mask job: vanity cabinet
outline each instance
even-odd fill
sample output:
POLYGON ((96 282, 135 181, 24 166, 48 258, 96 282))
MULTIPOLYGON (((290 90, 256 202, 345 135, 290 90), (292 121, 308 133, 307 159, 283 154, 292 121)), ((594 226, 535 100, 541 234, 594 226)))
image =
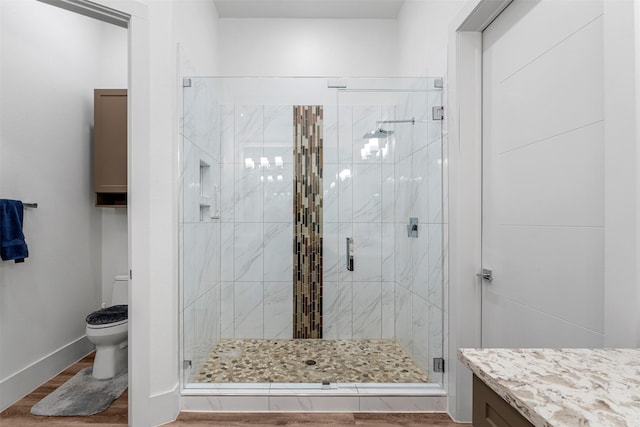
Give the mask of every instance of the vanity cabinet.
POLYGON ((94 191, 96 195, 96 206, 103 207, 125 207, 127 203, 127 89, 94 89, 94 142, 93 157, 94 191))
POLYGON ((473 375, 473 411, 472 415, 474 427, 533 427, 533 425, 514 408, 501 397, 497 394, 480 379, 475 375, 473 375))

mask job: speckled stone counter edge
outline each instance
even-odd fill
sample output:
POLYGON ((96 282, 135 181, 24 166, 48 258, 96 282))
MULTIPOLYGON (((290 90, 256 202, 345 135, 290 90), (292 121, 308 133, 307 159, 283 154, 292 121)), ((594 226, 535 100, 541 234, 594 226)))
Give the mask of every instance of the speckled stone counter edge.
POLYGON ((537 427, 552 427, 548 423, 531 408, 523 402, 522 402, 513 395, 508 388, 502 386, 489 375, 481 368, 477 365, 468 357, 466 352, 470 349, 458 349, 458 359, 488 386, 514 408, 529 421, 537 427))
POLYGON ((610 426, 640 426, 640 349, 574 349, 460 349, 457 354, 461 362, 534 425, 538 427, 610 426))

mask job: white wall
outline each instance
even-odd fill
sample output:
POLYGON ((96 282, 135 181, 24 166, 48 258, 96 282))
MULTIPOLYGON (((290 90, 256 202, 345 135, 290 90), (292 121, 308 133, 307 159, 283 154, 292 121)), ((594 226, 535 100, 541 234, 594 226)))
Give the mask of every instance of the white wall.
POLYGON ((397 44, 396 49, 398 53, 397 64, 395 71, 396 75, 403 76, 418 76, 441 77, 446 75, 446 64, 448 29, 450 23, 464 4, 464 0, 406 0, 403 5, 397 17, 397 44))
POLYGON ((434 1, 408 0, 403 5, 396 19, 377 20, 277 19, 220 19, 220 29, 218 38, 220 63, 217 75, 229 76, 444 76, 446 69, 446 48, 449 23, 464 4, 463 0, 438 0, 434 1))
POLYGON ((176 40, 180 47, 178 67, 181 75, 214 75, 218 67, 218 41, 219 35, 218 14, 214 2, 210 0, 182 0, 174 1, 173 12, 173 23, 176 40))
POLYGON ((127 210, 122 208, 100 208, 99 213, 101 220, 101 273, 100 277, 102 286, 102 297, 101 301, 107 305, 111 304, 111 300, 113 288, 113 280, 116 275, 128 275, 128 255, 127 210))
POLYGON ((226 18, 219 20, 219 58, 218 75, 223 76, 395 76, 397 28, 396 20, 370 20, 284 19, 238 19, 226 18))
POLYGON ((111 25, 106 25, 102 23, 95 23, 100 25, 100 45, 96 47, 101 53, 99 68, 99 81, 102 88, 127 88, 128 78, 128 58, 127 51, 128 35, 126 29, 111 25))
MULTIPOLYGON (((22 264, 0 263, 0 378, 1 396, 0 407, 4 408, 88 352, 93 347, 84 337, 86 314, 100 307, 102 299, 102 260, 109 257, 109 248, 102 246, 101 211, 94 206, 91 169, 91 130, 93 119, 93 89, 106 84, 126 82, 126 70, 122 65, 123 29, 80 16, 34 1, 3 1, 0 5, 2 11, 0 99, 2 111, 0 137, 1 157, 0 193, 3 198, 13 198, 39 203, 38 209, 28 209, 25 213, 24 229, 31 256, 22 264)), ((122 238, 117 246, 122 248, 122 238)))

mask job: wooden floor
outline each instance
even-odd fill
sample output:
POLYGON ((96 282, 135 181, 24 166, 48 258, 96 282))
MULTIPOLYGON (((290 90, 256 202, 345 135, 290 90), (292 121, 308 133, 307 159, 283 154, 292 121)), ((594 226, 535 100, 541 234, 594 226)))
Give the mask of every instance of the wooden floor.
MULTIPOLYGON (((196 413, 182 412, 176 420, 165 425, 170 426, 287 426, 291 427, 300 426, 318 427, 365 426, 430 427, 457 427, 470 425, 454 423, 446 414, 361 413, 196 413)), ((93 353, 69 368, 0 414, 0 427, 49 425, 54 426, 90 426, 99 425, 103 427, 128 425, 128 395, 126 390, 107 410, 89 417, 48 417, 34 416, 30 414, 31 407, 81 370, 93 364, 93 353)))
POLYGON ((390 413, 263 413, 259 414, 253 413, 244 414, 240 413, 188 413, 182 412, 176 421, 165 425, 170 426, 202 426, 207 425, 233 427, 238 426, 248 426, 331 427, 356 426, 387 427, 451 427, 470 426, 470 424, 459 424, 454 422, 445 414, 390 413))

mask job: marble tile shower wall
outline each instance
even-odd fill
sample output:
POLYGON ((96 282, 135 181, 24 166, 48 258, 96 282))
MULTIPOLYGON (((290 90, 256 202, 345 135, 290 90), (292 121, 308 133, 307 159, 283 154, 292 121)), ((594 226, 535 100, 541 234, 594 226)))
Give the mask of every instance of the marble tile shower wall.
POLYGON ((221 335, 226 338, 292 338, 293 286, 292 281, 293 201, 293 110, 291 105, 274 106, 252 105, 222 105, 221 110, 221 176, 222 180, 221 241, 221 298, 223 302, 221 314, 221 335))
POLYGON ((387 146, 374 147, 362 136, 374 128, 378 120, 394 119, 394 106, 378 105, 341 105, 334 116, 338 121, 329 121, 330 114, 325 114, 324 182, 324 249, 323 253, 324 279, 323 287, 324 337, 344 339, 357 338, 393 338, 395 334, 394 317, 394 157, 392 140, 387 146), (346 269, 346 240, 350 236, 354 242, 354 271, 346 269))
MULTIPOLYGON (((222 297, 223 303, 221 324, 223 337, 272 338, 292 338, 292 241, 293 119, 292 106, 236 106, 221 106, 222 179, 222 297)), ((393 147, 387 147, 384 154, 364 155, 362 135, 373 128, 377 120, 394 118, 394 106, 337 106, 324 105, 323 176, 323 242, 323 309, 325 338, 391 338, 395 337, 394 220, 394 162, 393 147), (345 239, 353 236, 355 243, 355 272, 346 271, 345 259, 345 239)))
POLYGON ((416 117, 415 126, 396 125, 395 204, 395 325, 396 339, 429 374, 433 382, 441 375, 433 372, 432 357, 443 357, 442 350, 444 305, 443 300, 443 241, 442 122, 432 120, 432 106, 442 105, 442 91, 409 93, 399 105, 396 113, 399 118, 416 117), (407 238, 407 225, 410 217, 417 217, 419 221, 419 238, 407 238))
MULTIPOLYGON (((324 338, 397 338, 425 369, 430 366, 429 360, 441 351, 442 303, 442 215, 440 123, 431 121, 431 106, 440 103, 440 93, 411 93, 399 106, 324 106, 323 186, 324 252, 323 302, 324 338), (377 152, 366 151, 362 135, 373 128, 378 120, 412 118, 418 120, 414 126, 403 124, 391 125, 397 137, 382 143, 377 152), (355 243, 355 271, 346 270, 345 239, 352 236, 355 243), (406 229, 410 217, 420 218, 420 238, 408 239, 406 229)), ((222 179, 222 301, 222 337, 291 338, 292 326, 291 244, 292 238, 292 106, 221 106, 222 179)))
MULTIPOLYGON (((220 277, 220 240, 221 228, 219 220, 213 218, 215 206, 215 189, 220 187, 220 137, 219 124, 220 108, 215 98, 215 90, 211 81, 204 79, 193 79, 193 86, 185 88, 182 132, 183 142, 182 156, 183 160, 182 175, 183 213, 180 232, 184 243, 181 247, 182 263, 181 268, 183 284, 182 305, 184 359, 191 360, 195 369, 186 372, 187 376, 197 372, 220 337, 221 302, 220 297, 221 286, 220 277)), ((184 378, 189 383, 191 378, 184 378)))

